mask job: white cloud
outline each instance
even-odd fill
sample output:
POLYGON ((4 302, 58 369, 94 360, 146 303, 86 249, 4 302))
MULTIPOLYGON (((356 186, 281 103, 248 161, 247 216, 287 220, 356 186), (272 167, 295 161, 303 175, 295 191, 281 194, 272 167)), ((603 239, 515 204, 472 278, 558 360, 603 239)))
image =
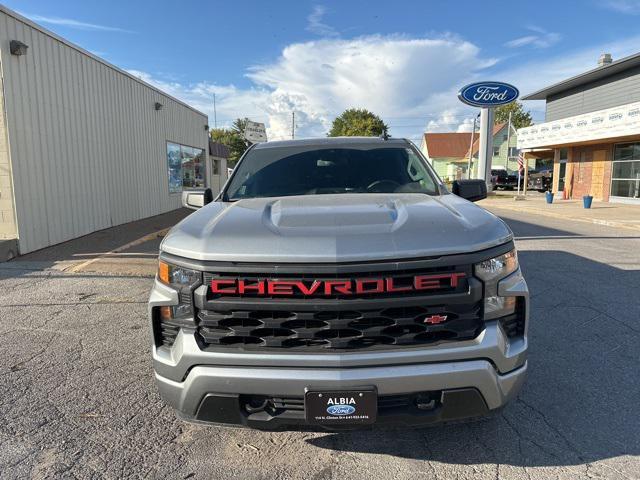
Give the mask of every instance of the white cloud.
POLYGON ((606 0, 599 2, 600 5, 613 10, 623 13, 636 15, 640 14, 640 0, 606 0))
MULTIPOLYGON (((158 75, 132 71, 138 76, 209 115, 209 124, 213 126, 213 92, 217 99, 218 126, 228 126, 236 117, 247 117, 267 124, 269 138, 273 140, 291 138, 291 112, 295 110, 297 138, 324 136, 330 127, 332 120, 347 107, 366 108, 381 116, 388 125, 393 136, 410 138, 417 142, 424 131, 469 131, 477 110, 463 105, 457 98, 458 88, 471 81, 488 78, 506 81, 517 86, 523 95, 595 67, 599 55, 604 51, 613 53, 614 59, 636 52, 640 37, 632 37, 596 47, 592 46, 571 52, 564 52, 533 61, 501 63, 484 56, 476 45, 451 35, 437 38, 418 38, 374 35, 350 39, 328 38, 286 46, 277 60, 250 68, 246 74, 252 83, 247 88, 204 82, 187 84, 158 75)), ((544 101, 526 102, 538 122, 544 118, 544 101)))
POLYGON ((257 121, 265 122, 269 120, 269 114, 265 108, 269 103, 270 93, 263 89, 258 88, 240 89, 232 85, 221 85, 204 81, 190 84, 186 84, 175 81, 171 81, 138 70, 128 69, 129 73, 154 86, 172 96, 181 100, 208 115, 210 126, 214 126, 213 94, 216 94, 216 107, 218 122, 218 127, 229 127, 234 119, 245 116, 257 121))
POLYGON ((561 35, 559 33, 549 32, 537 26, 526 27, 532 34, 527 35, 516 38, 505 43, 505 46, 512 48, 518 48, 526 46, 532 46, 538 48, 547 48, 557 43, 561 39, 561 35))
MULTIPOLYGON (((272 63, 253 67, 248 76, 258 86, 272 92, 272 99, 277 97, 280 110, 288 108, 303 112, 301 133, 308 135, 322 134, 328 130, 334 117, 348 107, 366 108, 378 114, 390 125, 392 135, 398 136, 424 129, 428 120, 438 116, 447 107, 453 115, 465 109, 456 99, 457 89, 482 69, 494 64, 495 60, 482 58, 478 47, 461 39, 449 36, 444 38, 416 38, 375 35, 346 40, 327 39, 290 45, 283 50, 281 57, 272 63)), ((274 133, 278 135, 283 133, 274 128, 274 133)))
POLYGON ((20 14, 35 22, 45 24, 61 26, 83 30, 94 31, 117 32, 133 33, 129 31, 118 27, 108 26, 97 24, 80 21, 74 19, 39 15, 33 15, 20 12, 20 14))
POLYGON ((465 114, 461 113, 464 107, 456 108, 457 106, 452 102, 452 108, 445 110, 441 113, 428 121, 424 130, 426 132, 449 132, 453 131, 460 132, 464 132, 471 131, 473 123, 473 114, 467 113, 465 114))
POLYGON ((317 35, 325 37, 334 37, 339 35, 334 28, 323 22, 323 18, 326 13, 326 7, 320 5, 316 5, 308 16, 307 19, 308 22, 306 30, 317 35))
POLYGON ((324 136, 330 127, 332 120, 347 107, 367 108, 380 116, 389 124, 392 136, 404 136, 416 139, 427 127, 432 130, 456 130, 472 112, 456 99, 457 91, 465 82, 475 79, 481 70, 495 64, 495 59, 481 57, 478 46, 451 35, 439 38, 417 38, 375 35, 346 40, 334 38, 288 45, 274 62, 251 67, 246 75, 253 83, 251 87, 242 89, 231 85, 218 85, 208 82, 188 84, 164 80, 143 72, 130 71, 135 75, 208 114, 213 125, 213 92, 216 93, 218 118, 228 122, 237 117, 246 117, 267 123, 269 139, 291 138, 291 112, 296 111, 296 129, 298 137, 324 136))
MULTIPOLYGON (((597 62, 601 53, 608 52, 612 54, 614 60, 630 55, 637 52, 637 47, 640 42, 640 36, 635 36, 596 46, 587 46, 582 49, 560 53, 546 58, 509 66, 505 65, 501 68, 494 69, 492 77, 506 81, 518 87, 522 96, 597 67, 597 62)), ((526 108, 531 109, 535 121, 543 121, 545 105, 544 101, 530 101, 525 103, 526 108)))

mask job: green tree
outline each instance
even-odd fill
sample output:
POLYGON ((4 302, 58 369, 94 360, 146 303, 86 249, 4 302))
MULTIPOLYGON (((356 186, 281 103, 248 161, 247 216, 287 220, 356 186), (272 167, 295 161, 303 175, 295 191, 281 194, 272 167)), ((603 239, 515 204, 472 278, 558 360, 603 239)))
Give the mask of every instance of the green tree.
POLYGON ((531 115, 529 111, 525 111, 522 103, 516 101, 509 104, 498 107, 495 110, 495 118, 494 116, 495 123, 507 123, 509 118, 509 113, 511 113, 511 122, 514 128, 517 129, 529 126, 533 124, 531 115))
POLYGON ((328 135, 329 137, 344 136, 378 136, 388 133, 388 128, 381 118, 366 109, 358 109, 352 108, 345 111, 333 121, 332 127, 328 135))
POLYGON ((246 126, 247 119, 236 119, 233 123, 231 128, 218 128, 211 129, 210 134, 213 141, 221 143, 229 147, 230 151, 230 157, 227 165, 232 168, 252 143, 244 139, 244 130, 246 126))
POLYGON ((235 132, 243 138, 244 138, 244 134, 248 120, 247 118, 241 119, 243 118, 237 118, 232 124, 231 130, 235 132))

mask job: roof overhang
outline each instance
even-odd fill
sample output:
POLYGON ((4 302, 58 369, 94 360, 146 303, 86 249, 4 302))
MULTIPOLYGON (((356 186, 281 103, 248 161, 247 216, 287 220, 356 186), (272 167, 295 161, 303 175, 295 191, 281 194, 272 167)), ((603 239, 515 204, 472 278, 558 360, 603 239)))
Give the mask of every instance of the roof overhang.
POLYGON ((586 84, 603 79, 637 66, 640 66, 640 53, 638 53, 621 59, 604 66, 600 66, 588 71, 570 78, 521 97, 522 100, 543 100, 551 96, 571 89, 586 84))

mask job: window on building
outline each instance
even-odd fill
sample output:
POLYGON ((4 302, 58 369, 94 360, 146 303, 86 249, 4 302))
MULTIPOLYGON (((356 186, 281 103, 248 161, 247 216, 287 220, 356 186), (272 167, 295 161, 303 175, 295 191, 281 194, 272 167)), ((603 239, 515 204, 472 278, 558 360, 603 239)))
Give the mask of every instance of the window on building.
POLYGON ((619 144, 614 147, 612 170, 611 196, 640 199, 640 143, 631 143, 629 144, 619 144))
POLYGON ((494 146, 493 149, 493 156, 499 156, 500 152, 500 147, 496 146, 494 146))
POLYGON ((561 148, 559 153, 559 157, 560 161, 566 161, 568 158, 568 149, 566 148, 561 148))
POLYGON ((508 135, 504 134, 506 135, 503 135, 503 141, 507 141, 508 139, 508 135))
POLYGON ((185 188, 201 188, 205 186, 204 175, 205 177, 204 150, 170 142, 167 143, 168 180, 170 193, 179 193, 185 188))
POLYGON ((559 152, 559 164, 558 187, 558 191, 563 191, 565 187, 566 172, 568 157, 568 148, 562 148, 559 152))

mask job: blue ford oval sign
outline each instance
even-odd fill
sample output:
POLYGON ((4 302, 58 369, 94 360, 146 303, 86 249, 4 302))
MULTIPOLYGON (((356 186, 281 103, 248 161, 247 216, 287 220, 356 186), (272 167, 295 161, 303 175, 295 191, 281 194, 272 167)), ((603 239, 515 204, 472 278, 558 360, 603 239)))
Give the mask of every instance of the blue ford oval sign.
POLYGON ((350 405, 331 405, 327 408, 327 412, 331 415, 337 415, 339 416, 350 415, 354 413, 356 409, 350 405))
POLYGON ((469 105, 478 107, 487 108, 508 104, 516 100, 519 95, 518 89, 512 85, 501 82, 477 82, 465 86, 458 92, 458 98, 463 102, 469 105))

